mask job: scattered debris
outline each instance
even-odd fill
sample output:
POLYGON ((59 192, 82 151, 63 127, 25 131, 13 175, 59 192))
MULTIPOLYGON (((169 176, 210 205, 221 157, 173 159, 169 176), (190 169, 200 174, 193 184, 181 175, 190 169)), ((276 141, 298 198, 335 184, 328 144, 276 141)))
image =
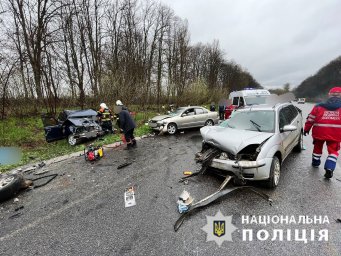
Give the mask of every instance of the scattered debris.
POLYGON ((13 202, 15 203, 19 202, 19 199, 17 198, 15 198, 13 202))
POLYGON ((132 164, 132 162, 127 162, 125 163, 124 163, 118 166, 117 169, 120 169, 132 164))
POLYGON ((194 174, 190 171, 184 171, 183 174, 186 175, 191 175, 194 174))
POLYGON ((178 202, 177 200, 178 208, 179 213, 183 213, 188 212, 192 203, 193 203, 193 199, 189 193, 185 190, 184 190, 179 197, 178 202))
POLYGON ((45 170, 41 170, 34 173, 34 175, 41 175, 46 173, 50 171, 51 170, 46 169, 45 170))
POLYGON ((184 131, 179 132, 182 134, 184 134, 184 131))
POLYGON ((8 218, 11 219, 16 218, 20 216, 21 214, 22 216, 22 212, 18 212, 18 213, 12 215, 8 218))
POLYGON ((45 166, 46 165, 45 162, 42 162, 38 164, 38 167, 41 168, 45 166))
MULTIPOLYGON (((272 205, 272 199, 269 198, 269 196, 262 192, 255 189, 254 187, 248 186, 233 187, 228 189, 224 189, 229 182, 232 178, 232 176, 226 176, 225 180, 223 182, 217 191, 201 200, 188 207, 187 211, 184 212, 176 222, 174 226, 174 230, 176 231, 179 229, 183 222, 185 218, 191 214, 195 209, 208 205, 218 199, 236 190, 248 189, 249 190, 260 196, 266 200, 272 205)), ((197 173, 193 173, 192 176, 195 174, 197 173)), ((190 177, 191 176, 187 176, 186 178, 190 177)), ((179 211, 180 213, 180 208, 179 211)))
POLYGON ((20 206, 16 208, 15 207, 15 211, 18 211, 24 208, 24 206, 20 206))
POLYGON ((189 181, 188 180, 184 180, 184 185, 188 185, 189 183, 189 181))
POLYGON ((36 168, 35 166, 31 166, 33 167, 29 167, 23 170, 24 173, 37 169, 36 168))
POLYGON ((125 205, 126 209, 128 207, 134 206, 136 205, 135 194, 134 187, 132 186, 130 186, 126 188, 124 193, 125 205))
POLYGON ((33 189, 34 187, 34 189, 47 185, 49 183, 59 175, 57 174, 50 174, 52 175, 48 175, 41 177, 30 180, 31 184, 29 185, 31 186, 33 181, 37 181, 38 180, 47 178, 52 177, 49 179, 44 183, 38 185, 34 185, 33 189))

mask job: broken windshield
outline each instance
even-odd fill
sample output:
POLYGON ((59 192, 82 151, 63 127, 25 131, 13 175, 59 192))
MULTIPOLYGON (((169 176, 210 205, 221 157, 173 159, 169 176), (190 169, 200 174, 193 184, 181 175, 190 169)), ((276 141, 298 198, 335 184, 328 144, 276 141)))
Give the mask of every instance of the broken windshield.
POLYGON ((247 130, 265 132, 274 132, 275 120, 275 112, 271 110, 259 110, 255 111, 235 111, 230 119, 226 120, 219 125, 225 127, 233 128, 234 129, 247 130))

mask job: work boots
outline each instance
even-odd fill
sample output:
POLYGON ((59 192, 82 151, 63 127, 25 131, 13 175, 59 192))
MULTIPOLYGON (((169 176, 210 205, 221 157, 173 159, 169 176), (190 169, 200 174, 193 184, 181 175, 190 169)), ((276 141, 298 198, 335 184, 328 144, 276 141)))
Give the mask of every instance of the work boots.
POLYGON ((325 169, 325 173, 324 177, 327 179, 329 179, 333 177, 333 171, 329 169, 325 169))
POLYGON ((132 149, 133 145, 132 143, 127 143, 127 145, 124 149, 124 150, 128 150, 132 149))

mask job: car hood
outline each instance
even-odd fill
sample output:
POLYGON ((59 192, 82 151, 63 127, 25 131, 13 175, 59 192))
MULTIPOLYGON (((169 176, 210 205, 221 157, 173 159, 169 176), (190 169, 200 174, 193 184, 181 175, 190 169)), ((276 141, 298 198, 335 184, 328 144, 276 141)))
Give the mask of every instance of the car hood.
POLYGON ((218 126, 214 126, 210 127, 206 126, 202 128, 201 127, 200 131, 204 141, 207 143, 212 145, 222 150, 230 153, 235 155, 241 150, 247 146, 253 144, 259 144, 271 137, 274 134, 272 133, 259 132, 255 131, 241 130, 224 127, 218 126))
POLYGON ((151 119, 154 121, 159 121, 169 118, 173 117, 169 115, 159 115, 161 116, 156 116, 151 119))

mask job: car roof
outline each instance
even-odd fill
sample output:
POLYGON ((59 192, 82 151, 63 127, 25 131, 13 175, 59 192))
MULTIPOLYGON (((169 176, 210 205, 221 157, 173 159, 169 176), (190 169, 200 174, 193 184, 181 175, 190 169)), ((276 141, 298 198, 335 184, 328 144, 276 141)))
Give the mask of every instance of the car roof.
POLYGON ((197 106, 188 106, 186 107, 180 107, 177 109, 182 109, 195 108, 200 108, 207 109, 205 107, 197 106))
POLYGON ((249 105, 245 106, 242 108, 237 109, 237 110, 244 111, 250 111, 255 110, 253 111, 268 110, 279 110, 277 109, 284 107, 282 106, 294 105, 290 102, 286 102, 284 103, 276 103, 275 105, 265 104, 253 105, 249 105))

